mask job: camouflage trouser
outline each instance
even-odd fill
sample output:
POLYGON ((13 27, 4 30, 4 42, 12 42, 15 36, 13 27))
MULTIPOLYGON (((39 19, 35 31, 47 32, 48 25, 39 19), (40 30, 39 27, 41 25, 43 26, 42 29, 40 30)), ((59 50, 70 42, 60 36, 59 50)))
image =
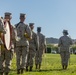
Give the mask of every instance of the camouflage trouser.
POLYGON ((5 47, 2 51, 1 49, 0 62, 0 72, 4 72, 2 71, 6 72, 9 72, 10 70, 11 61, 13 56, 13 52, 10 50, 6 50, 5 47))
POLYGON ((61 53, 60 51, 61 61, 62 65, 66 65, 67 66, 68 65, 68 61, 70 57, 70 53, 67 51, 62 51, 61 53))
POLYGON ((35 64, 41 64, 42 60, 43 50, 41 49, 38 51, 36 51, 35 62, 35 64))
POLYGON ((35 50, 33 49, 29 49, 27 60, 27 62, 26 66, 33 66, 33 61, 35 54, 35 50))
POLYGON ((26 61, 27 57, 28 45, 27 47, 23 46, 24 47, 20 46, 18 47, 17 45, 16 50, 16 61, 17 69, 25 68, 26 61))

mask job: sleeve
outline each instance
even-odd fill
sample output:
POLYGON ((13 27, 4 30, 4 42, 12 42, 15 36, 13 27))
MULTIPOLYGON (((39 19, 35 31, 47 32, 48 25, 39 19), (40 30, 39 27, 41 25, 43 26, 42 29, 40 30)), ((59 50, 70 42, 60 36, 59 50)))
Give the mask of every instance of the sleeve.
POLYGON ((46 39, 44 35, 44 44, 46 47, 46 39))
POLYGON ((44 35, 44 41, 43 39, 44 43, 44 52, 46 52, 46 39, 44 35))
POLYGON ((61 40, 61 38, 59 38, 58 46, 60 47, 62 43, 61 40))
POLYGON ((15 26, 12 26, 12 41, 15 42, 16 38, 16 30, 15 26))
POLYGON ((1 19, 0 20, 0 34, 3 33, 5 34, 6 32, 3 26, 4 26, 4 25, 1 19))
POLYGON ((71 37, 70 40, 70 45, 74 44, 73 43, 71 37))
POLYGON ((37 35, 36 33, 34 37, 35 37, 34 41, 35 39, 36 50, 39 50, 39 40, 37 35))
POLYGON ((4 44, 3 43, 2 38, 1 40, 1 35, 6 33, 6 32, 3 26, 4 26, 2 19, 0 17, 0 45, 4 44))
POLYGON ((15 26, 11 25, 12 29, 12 36, 11 34, 12 38, 11 36, 12 40, 11 38, 12 43, 11 48, 12 46, 12 51, 16 52, 15 51, 16 47, 16 35, 17 33, 15 25, 13 25, 15 26))
POLYGON ((31 30, 27 24, 25 32, 25 37, 31 39, 32 39, 32 34, 31 30))

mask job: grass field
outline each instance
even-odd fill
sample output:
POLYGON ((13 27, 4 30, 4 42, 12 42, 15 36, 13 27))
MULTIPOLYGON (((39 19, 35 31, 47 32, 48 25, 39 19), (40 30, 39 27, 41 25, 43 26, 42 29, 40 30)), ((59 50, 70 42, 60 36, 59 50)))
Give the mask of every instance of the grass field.
MULTIPOLYGON (((25 73, 21 75, 76 75, 76 55, 72 54, 70 58, 70 62, 67 70, 62 70, 61 64, 60 55, 58 54, 45 54, 43 57, 42 68, 41 66, 41 71, 35 70, 35 64, 32 72, 26 72, 25 70, 25 73)), ((14 56, 11 68, 10 75, 17 75, 16 72, 16 60, 14 56)))

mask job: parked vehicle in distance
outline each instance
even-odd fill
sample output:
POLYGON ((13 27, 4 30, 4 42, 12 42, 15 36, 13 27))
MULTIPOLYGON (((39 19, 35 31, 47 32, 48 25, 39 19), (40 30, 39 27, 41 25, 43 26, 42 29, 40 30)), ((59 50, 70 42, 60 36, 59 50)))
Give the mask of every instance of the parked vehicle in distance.
POLYGON ((52 54, 56 54, 57 52, 52 50, 51 52, 52 54))

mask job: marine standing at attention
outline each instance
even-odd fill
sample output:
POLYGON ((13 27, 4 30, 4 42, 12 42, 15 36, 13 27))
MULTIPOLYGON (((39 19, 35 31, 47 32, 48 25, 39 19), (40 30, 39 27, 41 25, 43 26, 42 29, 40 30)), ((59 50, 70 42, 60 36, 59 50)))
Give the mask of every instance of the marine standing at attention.
POLYGON ((61 61, 62 67, 63 69, 67 69, 68 65, 68 63, 70 56, 70 52, 69 49, 71 44, 72 46, 72 41, 70 37, 66 36, 68 35, 68 31, 67 30, 63 30, 63 37, 62 35, 59 39, 59 43, 58 46, 60 47, 60 51, 61 61))
POLYGON ((16 49, 15 47, 16 53, 16 60, 17 70, 17 74, 21 74, 20 73, 22 74, 24 72, 25 64, 27 56, 27 54, 29 50, 29 43, 28 38, 31 39, 32 37, 31 31, 28 25, 24 23, 24 22, 26 18, 26 14, 22 13, 20 15, 20 22, 15 25, 17 33, 16 36, 16 44, 15 45, 16 49))

